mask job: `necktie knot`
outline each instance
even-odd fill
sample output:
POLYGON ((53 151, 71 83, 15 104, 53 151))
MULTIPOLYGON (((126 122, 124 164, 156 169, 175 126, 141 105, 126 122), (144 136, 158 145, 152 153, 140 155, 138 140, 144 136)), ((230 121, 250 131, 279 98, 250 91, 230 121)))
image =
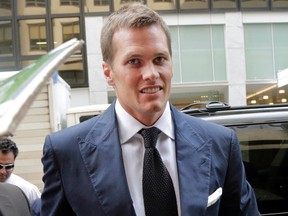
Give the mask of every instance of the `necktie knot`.
POLYGON ((158 136, 161 131, 157 128, 156 127, 152 127, 150 128, 144 128, 139 131, 139 132, 142 136, 144 140, 145 149, 146 148, 151 148, 155 147, 157 142, 158 136))

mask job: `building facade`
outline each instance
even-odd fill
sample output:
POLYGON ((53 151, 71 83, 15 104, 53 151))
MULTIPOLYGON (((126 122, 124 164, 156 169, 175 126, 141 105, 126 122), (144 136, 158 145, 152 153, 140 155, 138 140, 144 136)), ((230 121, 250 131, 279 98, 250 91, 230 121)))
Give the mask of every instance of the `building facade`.
MULTIPOLYGON (((277 73, 288 68, 288 0, 146 0, 145 4, 159 12, 167 23, 171 31, 173 54, 174 72, 172 88, 171 102, 179 107, 195 102, 211 100, 223 101, 233 105, 279 103, 287 102, 287 86, 277 87, 277 73)), ((111 103, 115 97, 113 89, 107 85, 101 67, 102 59, 100 47, 100 31, 105 18, 113 11, 130 2, 125 0, 4 0, 0 0, 0 71, 17 71, 31 64, 42 55, 70 39, 74 37, 85 40, 85 45, 82 50, 69 58, 59 69, 58 73, 71 87, 71 106, 76 106, 111 103)))

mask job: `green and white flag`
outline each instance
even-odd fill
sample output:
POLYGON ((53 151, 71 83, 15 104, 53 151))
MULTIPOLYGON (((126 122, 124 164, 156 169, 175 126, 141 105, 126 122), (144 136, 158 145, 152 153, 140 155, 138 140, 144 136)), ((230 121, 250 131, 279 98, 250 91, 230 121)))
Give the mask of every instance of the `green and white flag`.
POLYGON ((28 110, 34 100, 38 94, 56 71, 59 66, 69 57, 76 51, 81 49, 84 42, 81 40, 71 39, 48 53, 44 55, 33 64, 27 67, 20 71, 16 74, 4 80, 0 81, 0 137, 4 136, 8 136, 12 134, 28 110))

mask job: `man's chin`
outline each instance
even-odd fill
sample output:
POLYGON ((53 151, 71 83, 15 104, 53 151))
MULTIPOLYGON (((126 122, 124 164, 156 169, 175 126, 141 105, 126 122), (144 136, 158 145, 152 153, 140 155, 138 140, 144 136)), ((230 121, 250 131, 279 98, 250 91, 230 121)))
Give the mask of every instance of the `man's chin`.
POLYGON ((6 180, 7 179, 0 179, 0 183, 4 183, 6 180))
POLYGON ((149 113, 151 115, 160 114, 158 113, 162 114, 162 111, 163 113, 166 105, 166 103, 164 107, 163 103, 152 103, 150 104, 145 108, 147 109, 145 109, 147 114, 149 113))

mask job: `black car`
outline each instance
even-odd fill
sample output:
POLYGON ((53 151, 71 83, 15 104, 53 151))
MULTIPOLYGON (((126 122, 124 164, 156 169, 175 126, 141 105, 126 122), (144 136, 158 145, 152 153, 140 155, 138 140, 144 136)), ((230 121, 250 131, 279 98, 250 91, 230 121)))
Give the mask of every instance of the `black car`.
POLYGON ((239 139, 244 163, 246 171, 247 179, 254 189, 257 199, 259 210, 262 215, 288 215, 288 104, 266 105, 260 105, 232 107, 225 103, 212 101, 213 102, 195 103, 181 109, 181 111, 189 115, 199 117, 205 120, 226 126, 231 128, 236 132, 239 139))

